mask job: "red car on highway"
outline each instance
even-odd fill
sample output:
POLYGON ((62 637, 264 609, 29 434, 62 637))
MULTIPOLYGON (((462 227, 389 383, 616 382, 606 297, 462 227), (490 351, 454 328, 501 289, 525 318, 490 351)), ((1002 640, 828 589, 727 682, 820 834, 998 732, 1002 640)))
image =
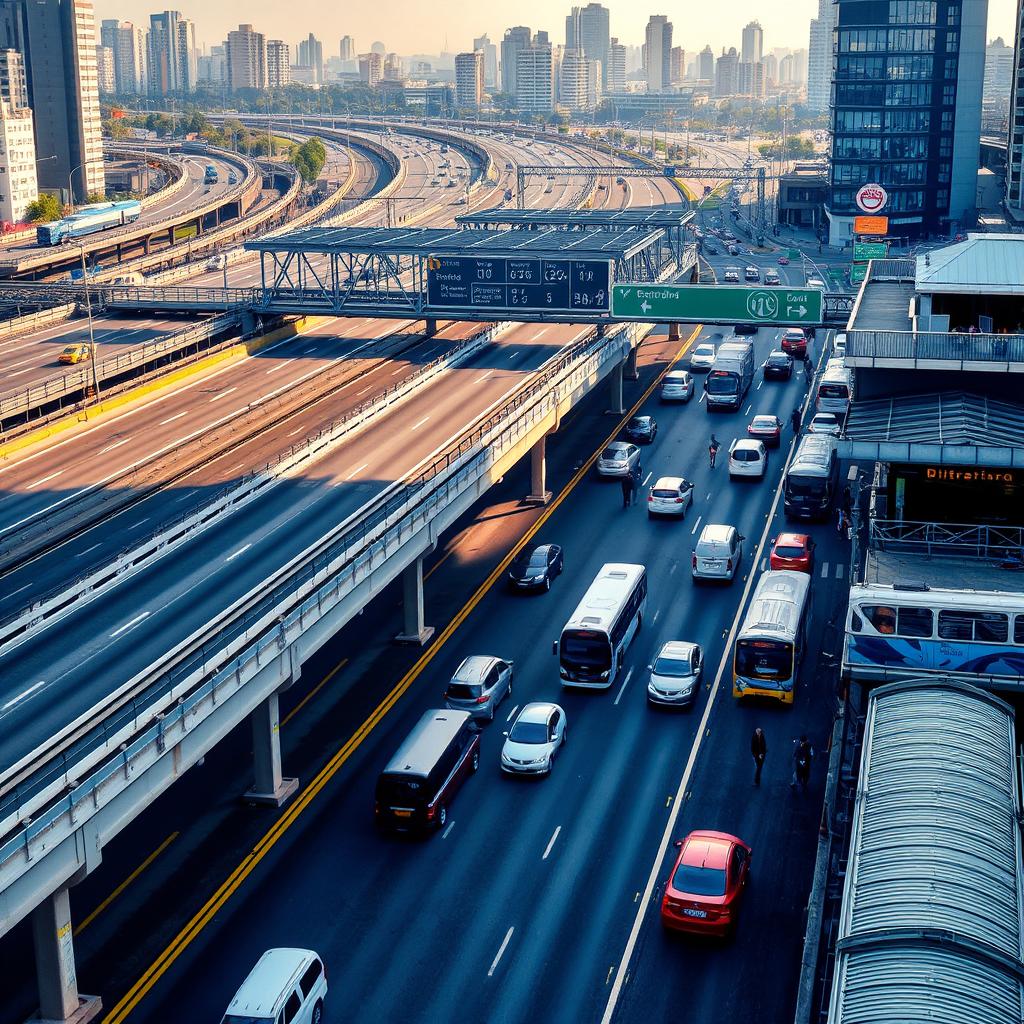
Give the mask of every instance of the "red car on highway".
POLYGON ((683 840, 676 843, 679 853, 665 888, 660 911, 662 924, 666 929, 724 937, 735 928, 743 892, 749 875, 752 849, 735 835, 713 831, 693 831, 683 840))
POLYGON ((778 265, 783 266, 788 266, 790 263, 790 259, 786 256, 780 256, 777 261, 778 265))
POLYGON ((792 570, 813 574, 815 543, 809 535, 800 533, 783 533, 774 540, 770 554, 770 569, 775 570, 792 570))
POLYGON ((781 341, 781 349, 790 354, 797 359, 805 359, 807 354, 807 338, 802 328, 796 327, 792 327, 786 329, 783 333, 781 341))

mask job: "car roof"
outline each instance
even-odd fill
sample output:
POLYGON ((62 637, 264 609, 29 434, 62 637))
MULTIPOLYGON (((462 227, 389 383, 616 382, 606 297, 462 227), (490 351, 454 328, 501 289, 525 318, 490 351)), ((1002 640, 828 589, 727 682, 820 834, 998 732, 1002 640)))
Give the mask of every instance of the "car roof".
POLYGON ((457 669, 453 677, 461 682, 480 682, 497 659, 493 656, 473 655, 464 659, 457 669))
POLYGON ((797 545, 805 545, 809 539, 809 534, 790 532, 786 532, 779 535, 776 539, 776 544, 797 545))
POLYGON ((761 414, 755 414, 752 419, 752 422, 760 420, 770 420, 777 423, 779 418, 774 414, 766 413, 761 414))
POLYGON ((759 440, 752 438, 737 438, 733 444, 733 450, 738 449, 757 449, 761 446, 761 442, 759 440))
POLYGON ((434 765, 439 755, 455 737, 471 716, 467 711, 432 709, 424 714, 383 770, 385 774, 427 776, 434 765))
POLYGON ((518 715, 516 722, 523 721, 537 723, 546 723, 553 711, 558 709, 558 705, 550 702, 535 702, 525 705, 518 715))
POLYGON ((668 476, 658 478, 654 484, 654 488, 678 488, 686 482, 684 477, 668 476))
POLYGON ((683 864, 721 870, 727 868, 729 852, 733 844, 733 838, 724 833, 704 832, 691 832, 684 842, 681 860, 683 864))
POLYGON ((654 418, 650 415, 646 414, 639 414, 631 417, 631 422, 649 422, 654 418))
POLYGON ((684 656, 688 661, 691 654, 700 646, 696 643, 687 641, 669 641, 664 643, 658 653, 657 657, 665 657, 683 660, 684 656))
POLYGON ((714 348, 716 343, 708 339, 709 340, 704 340, 698 343, 697 348, 705 347, 709 347, 714 348))
POLYGON ((685 370, 671 370, 665 374, 665 379, 683 379, 689 377, 689 372, 685 370))
POLYGON ((771 350, 769 353, 768 358, 784 359, 787 360, 792 359, 791 355, 783 350, 779 349, 777 350, 771 350))
POLYGON ((308 949, 282 947, 266 950, 240 987, 228 1007, 228 1013, 239 1015, 260 1016, 274 1015, 277 1011, 277 1002, 284 996, 290 995, 289 984, 294 984, 303 968, 318 954, 308 949))
POLYGON ((606 447, 606 449, 625 449, 633 446, 628 442, 618 441, 614 441, 609 443, 606 447))

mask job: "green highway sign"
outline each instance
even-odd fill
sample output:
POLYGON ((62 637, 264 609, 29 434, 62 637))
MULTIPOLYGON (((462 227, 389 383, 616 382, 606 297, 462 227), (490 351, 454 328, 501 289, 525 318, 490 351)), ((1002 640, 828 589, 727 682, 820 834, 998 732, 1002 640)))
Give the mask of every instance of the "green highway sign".
POLYGON ((879 259, 887 257, 887 243, 883 242, 855 242, 854 247, 854 253, 853 257, 855 261, 864 261, 872 259, 879 259))
POLYGON ((788 258, 792 260, 801 258, 801 253, 799 249, 794 248, 790 248, 788 252, 788 258))
POLYGON ((707 285, 615 285, 612 290, 612 317, 656 321, 702 321, 765 324, 816 324, 822 321, 823 294, 820 289, 781 287, 755 287, 707 285))
POLYGON ((867 274, 867 263, 854 263, 850 269, 850 279, 852 284, 858 284, 864 281, 867 274))

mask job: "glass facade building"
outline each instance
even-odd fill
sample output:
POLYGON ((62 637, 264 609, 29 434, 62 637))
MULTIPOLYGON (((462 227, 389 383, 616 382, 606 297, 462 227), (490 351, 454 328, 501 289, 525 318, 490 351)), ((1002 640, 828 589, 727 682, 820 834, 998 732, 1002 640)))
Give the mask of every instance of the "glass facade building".
POLYGON ((916 237, 949 232, 955 226, 973 222, 978 164, 987 0, 840 0, 836 7, 832 76, 832 145, 829 199, 830 241, 843 245, 851 236, 853 217, 859 213, 854 198, 861 185, 879 182, 887 191, 891 235, 916 237))

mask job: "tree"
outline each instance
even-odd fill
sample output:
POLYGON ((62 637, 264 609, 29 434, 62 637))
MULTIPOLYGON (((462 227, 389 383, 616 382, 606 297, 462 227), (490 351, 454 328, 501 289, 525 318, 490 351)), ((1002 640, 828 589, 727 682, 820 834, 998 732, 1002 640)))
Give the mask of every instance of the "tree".
POLYGON ((63 210, 60 202, 55 196, 48 194, 40 194, 37 199, 29 204, 26 211, 26 219, 30 222, 50 222, 61 219, 63 210))
POLYGON ((310 184, 317 179, 326 161, 326 151, 320 139, 314 136, 299 145, 293 147, 290 159, 305 183, 310 184))

